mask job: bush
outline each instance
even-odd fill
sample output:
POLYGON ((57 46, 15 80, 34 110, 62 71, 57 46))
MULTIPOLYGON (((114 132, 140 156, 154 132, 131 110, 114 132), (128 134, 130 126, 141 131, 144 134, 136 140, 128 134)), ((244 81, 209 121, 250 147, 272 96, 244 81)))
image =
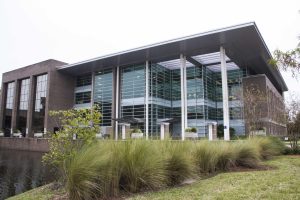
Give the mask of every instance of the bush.
MULTIPOLYGON (((230 168, 234 166, 235 166, 236 162, 237 153, 236 153, 232 143, 224 142, 220 142, 216 148, 219 148, 217 155, 217 161, 216 168, 217 170, 226 171, 230 168)), ((216 145, 215 143, 214 145, 216 145)))
POLYGON ((95 144, 84 147, 70 158, 65 159, 63 163, 65 185, 71 199, 85 199, 108 198, 114 196, 118 196, 120 191, 134 193, 142 191, 153 190, 180 184, 186 179, 197 175, 201 176, 220 171, 227 171, 232 167, 239 166, 251 168, 257 167, 261 159, 266 159, 279 154, 283 151, 283 144, 276 138, 265 137, 247 140, 231 142, 217 141, 213 142, 207 141, 156 141, 132 140, 119 142, 111 141, 99 141, 95 144))
POLYGON ((167 179, 167 183, 170 187, 171 186, 179 184, 188 178, 193 177, 195 173, 195 169, 192 161, 191 150, 193 146, 190 145, 194 145, 193 144, 189 142, 163 142, 162 145, 163 145, 162 149, 164 149, 165 159, 165 163, 167 179))
POLYGON ((196 146, 193 154, 195 162, 197 168, 199 173, 201 174, 201 173, 205 174, 212 173, 216 171, 216 166, 218 162, 218 154, 217 156, 218 151, 216 147, 212 142, 206 141, 200 141, 196 146))
POLYGON ((105 154, 101 153, 98 149, 98 145, 94 145, 92 146, 83 148, 81 151, 76 154, 71 158, 66 160, 63 165, 64 166, 65 182, 66 190, 68 193, 70 199, 78 200, 83 199, 93 199, 99 196, 105 196, 106 185, 109 178, 108 164, 109 154, 105 154))
POLYGON ((142 190, 151 189, 155 189, 163 187, 166 183, 166 174, 162 156, 161 155, 155 141, 136 140, 134 141, 127 141, 120 145, 124 145, 124 151, 120 154, 119 158, 121 159, 119 162, 121 170, 120 171, 120 181, 119 183, 122 189, 126 191, 133 192, 137 192, 142 190))
POLYGON ((274 156, 283 154, 285 147, 284 143, 278 138, 269 136, 270 137, 255 137, 249 140, 251 141, 253 145, 258 145, 259 152, 261 159, 266 160, 271 158, 274 156))
POLYGON ((259 150, 257 146, 255 145, 253 145, 247 141, 238 141, 240 142, 236 142, 233 147, 234 147, 234 151, 236 154, 236 158, 235 162, 237 166, 241 166, 245 167, 254 168, 258 166, 260 159, 259 150))

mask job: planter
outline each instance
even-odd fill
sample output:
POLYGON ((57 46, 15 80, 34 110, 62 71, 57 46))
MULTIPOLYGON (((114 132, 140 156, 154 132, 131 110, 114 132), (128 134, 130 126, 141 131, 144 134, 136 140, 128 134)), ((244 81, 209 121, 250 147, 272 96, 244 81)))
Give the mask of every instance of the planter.
POLYGON ((143 135, 145 134, 141 133, 131 133, 131 138, 134 139, 143 138, 143 135))
POLYGON ((39 138, 43 137, 43 133, 39 132, 40 133, 34 133, 34 136, 35 138, 39 138))
POLYGON ((16 133, 13 133, 12 136, 15 137, 22 137, 22 133, 18 133, 20 132, 16 133))
POLYGON ((198 133, 192 132, 185 132, 185 138, 198 138, 198 133))

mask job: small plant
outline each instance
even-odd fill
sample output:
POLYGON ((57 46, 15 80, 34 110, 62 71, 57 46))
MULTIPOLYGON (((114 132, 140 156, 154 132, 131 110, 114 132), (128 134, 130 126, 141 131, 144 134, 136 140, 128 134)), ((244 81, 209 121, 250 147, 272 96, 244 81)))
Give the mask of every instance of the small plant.
POLYGON ((192 133, 197 133, 197 128, 193 127, 188 128, 190 127, 186 128, 185 131, 185 132, 192 133))
POLYGON ((142 133, 141 129, 137 128, 135 128, 130 132, 133 133, 142 133))

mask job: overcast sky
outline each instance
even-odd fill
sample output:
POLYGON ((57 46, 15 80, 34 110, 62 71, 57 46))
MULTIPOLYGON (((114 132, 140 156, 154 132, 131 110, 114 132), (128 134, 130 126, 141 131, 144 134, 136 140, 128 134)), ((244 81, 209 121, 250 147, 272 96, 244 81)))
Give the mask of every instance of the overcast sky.
MULTIPOLYGON (((244 1, 238 0, 234 1, 230 0, 223 1, 206 0, 197 0, 193 1, 185 0, 180 1, 152 0, 146 1, 138 0, 134 1, 126 0, 116 1, 112 0, 102 1, 50 0, 0 0, 0 73, 52 58, 69 63, 72 63, 99 56, 174 38, 202 32, 246 22, 255 21, 271 53, 277 48, 284 50, 295 48, 298 41, 297 37, 300 33, 300 0, 275 0, 271 1, 253 0, 244 1)), ((288 74, 284 73, 284 77, 290 90, 300 93, 299 83, 288 74)))

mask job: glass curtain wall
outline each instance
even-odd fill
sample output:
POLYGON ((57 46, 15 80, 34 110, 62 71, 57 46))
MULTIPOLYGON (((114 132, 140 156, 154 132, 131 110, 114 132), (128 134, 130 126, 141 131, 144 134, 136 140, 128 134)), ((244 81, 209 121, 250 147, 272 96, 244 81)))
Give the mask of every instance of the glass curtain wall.
POLYGON ((187 78, 187 111, 188 127, 196 127, 197 129, 198 134, 205 135, 205 122, 206 116, 204 102, 204 87, 203 74, 202 67, 198 67, 195 66, 187 68, 187 75, 186 80, 187 78))
POLYGON ((149 69, 149 137, 160 137, 160 121, 166 119, 171 118, 171 70, 168 69, 160 65, 155 63, 151 63, 149 69))
MULTIPOLYGON (((121 74, 121 100, 120 104, 121 110, 121 117, 138 118, 145 119, 145 84, 146 86, 145 77, 145 64, 138 64, 136 65, 132 65, 120 68, 121 74)), ((144 123, 132 125, 138 127, 145 133, 144 123)))
POLYGON ((7 84, 6 98, 5 109, 4 130, 7 137, 10 133, 12 118, 12 112, 14 99, 15 83, 13 82, 7 84))
POLYGON ((94 103, 99 105, 101 114, 102 114, 101 119, 100 125, 103 126, 111 126, 112 124, 112 104, 113 80, 113 74, 112 69, 105 69, 95 73, 94 94, 94 103))
POLYGON ((19 106, 17 120, 17 129, 21 131, 24 138, 26 134, 27 115, 28 109, 29 92, 30 88, 30 80, 29 78, 21 81, 20 96, 19 102, 19 106))
POLYGON ((44 130, 45 111, 47 92, 47 82, 48 76, 49 75, 45 74, 36 77, 36 86, 35 99, 35 103, 33 117, 33 122, 32 127, 33 125, 33 130, 35 133, 38 132, 43 132, 44 130))
MULTIPOLYGON (((228 87, 229 105, 230 123, 230 127, 234 128, 236 133, 238 134, 242 134, 245 132, 244 125, 243 109, 242 92, 242 78, 246 76, 247 76, 246 70, 242 69, 239 69, 235 70, 227 71, 228 79, 228 87)), ((218 125, 223 123, 223 119, 222 88, 221 73, 219 72, 215 73, 216 79, 216 89, 217 111, 217 115, 216 117, 218 121, 218 125)))

